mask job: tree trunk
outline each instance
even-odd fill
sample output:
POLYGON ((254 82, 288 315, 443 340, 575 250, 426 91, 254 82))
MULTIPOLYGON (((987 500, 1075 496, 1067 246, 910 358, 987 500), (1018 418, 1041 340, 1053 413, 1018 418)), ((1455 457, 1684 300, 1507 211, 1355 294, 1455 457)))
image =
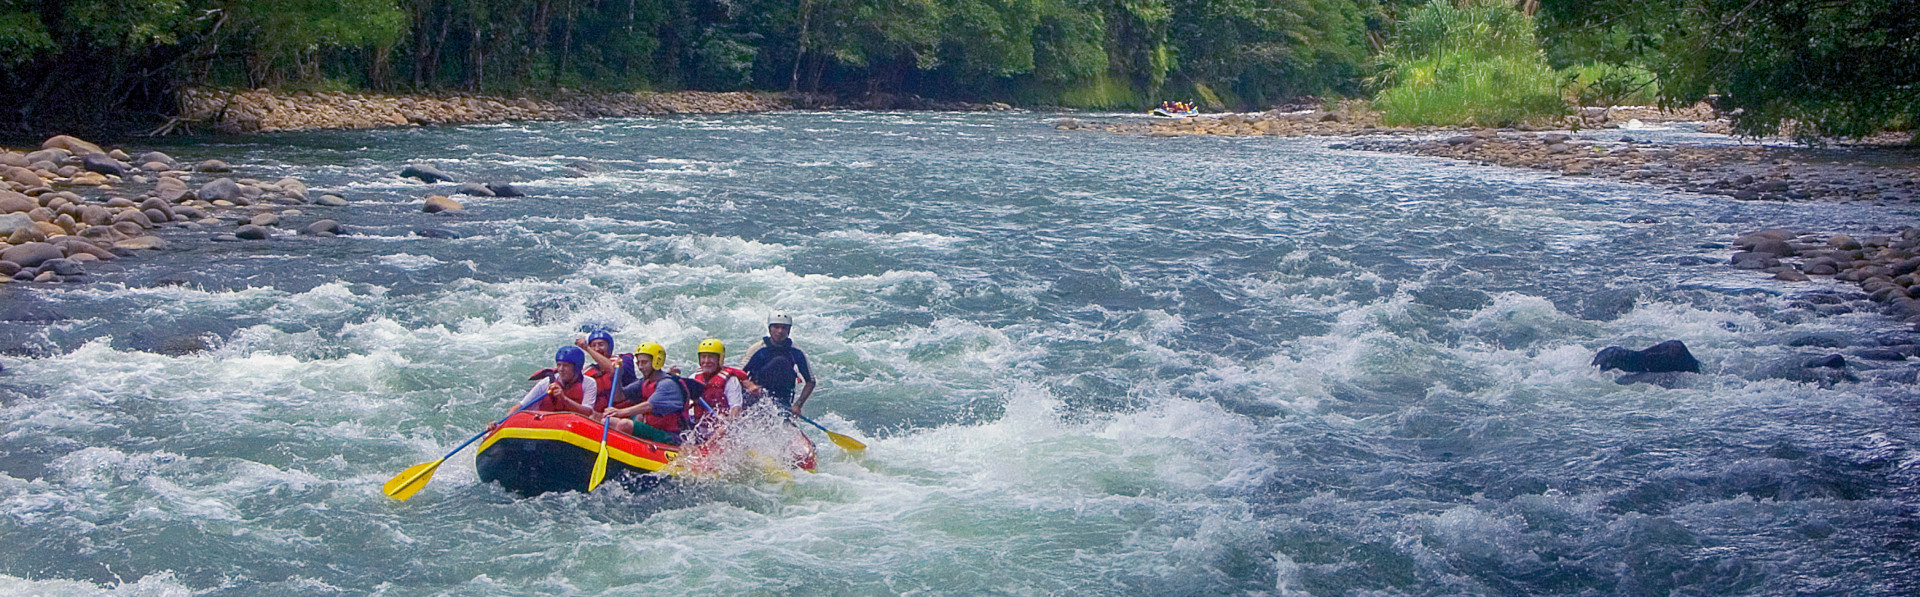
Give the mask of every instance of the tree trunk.
POLYGON ((802 62, 807 50, 811 10, 812 4, 811 0, 801 0, 800 9, 800 20, 799 31, 796 41, 796 49, 790 79, 789 92, 797 92, 799 87, 799 76, 802 62))
POLYGON ((566 11, 566 21, 557 55, 558 65, 553 74, 552 86, 557 89, 564 74, 570 69, 571 44, 577 18, 574 0, 567 0, 566 11))

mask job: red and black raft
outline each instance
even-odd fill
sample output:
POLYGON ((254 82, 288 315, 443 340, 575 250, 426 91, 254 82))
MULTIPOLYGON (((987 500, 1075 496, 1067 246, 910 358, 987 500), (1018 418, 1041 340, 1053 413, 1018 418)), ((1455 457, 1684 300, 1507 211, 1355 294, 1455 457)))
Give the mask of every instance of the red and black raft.
MULTIPOLYGON (((598 456, 603 429, 600 423, 574 413, 522 411, 509 417, 483 441, 476 457, 476 468, 481 482, 497 482, 510 491, 527 496, 563 491, 585 491, 598 456)), ((649 488, 668 476, 683 473, 675 464, 681 447, 640 439, 615 432, 605 434, 608 451, 607 479, 621 481, 636 489, 649 488)), ((810 440, 796 430, 794 465, 810 470, 814 464, 813 447, 810 440)))

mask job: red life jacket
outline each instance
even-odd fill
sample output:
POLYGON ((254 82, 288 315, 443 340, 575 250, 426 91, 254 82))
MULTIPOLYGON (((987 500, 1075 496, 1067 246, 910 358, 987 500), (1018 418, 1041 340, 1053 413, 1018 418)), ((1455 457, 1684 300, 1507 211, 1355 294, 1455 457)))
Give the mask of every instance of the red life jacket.
POLYGON ((601 371, 596 363, 587 367, 582 375, 594 378, 597 385, 597 393, 592 404, 585 404, 590 408, 597 411, 610 408, 614 382, 614 371, 601 371))
MULTIPOLYGON (((693 378, 706 386, 702 396, 707 406, 711 406, 715 410, 724 411, 730 407, 725 394, 726 383, 729 378, 743 380, 747 379, 747 374, 739 368, 723 367, 710 377, 704 373, 696 373, 693 378)), ((691 400, 688 408, 693 410, 696 422, 712 414, 705 407, 691 400)))
MULTIPOLYGON (((566 412, 569 410, 563 407, 563 403, 550 393, 536 402, 535 406, 527 410, 559 412, 566 412)), ((583 382, 584 377, 569 385, 561 381, 561 389, 564 397, 578 402, 582 401, 584 390, 583 382)), ((547 378, 550 383, 557 381, 557 376, 547 378)))
MULTIPOLYGON (((684 418, 684 412, 665 415, 646 413, 641 415, 642 421, 655 428, 670 433, 677 433, 681 431, 684 418)), ((641 400, 646 400, 654 394, 659 379, 670 379, 662 373, 658 379, 649 379, 641 380, 641 400)))

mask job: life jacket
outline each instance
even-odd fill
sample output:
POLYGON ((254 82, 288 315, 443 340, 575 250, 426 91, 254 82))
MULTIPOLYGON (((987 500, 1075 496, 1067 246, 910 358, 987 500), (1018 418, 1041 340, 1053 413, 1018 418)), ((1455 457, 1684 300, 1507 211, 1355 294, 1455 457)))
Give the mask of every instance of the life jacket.
MULTIPOLYGON (((558 412, 567 411, 556 397, 549 393, 540 398, 530 410, 558 412)), ((582 402, 584 391, 584 377, 575 381, 570 385, 561 381, 561 390, 565 398, 571 399, 576 402, 582 402)), ((549 373, 548 380, 553 381, 559 381, 549 373)))
MULTIPOLYGON (((679 383, 684 401, 692 403, 705 392, 705 385, 691 378, 680 377, 662 372, 661 378, 641 380, 639 393, 642 400, 648 400, 653 396, 660 382, 679 383)), ((688 418, 691 408, 684 404, 680 410, 672 413, 647 413, 641 415, 642 421, 655 428, 670 433, 677 433, 692 426, 688 418)))
POLYGON ((763 338, 763 344, 760 350, 767 353, 770 358, 760 367, 755 370, 752 381, 766 390, 768 394, 774 396, 791 397, 794 392, 794 387, 798 378, 795 361, 792 357, 793 344, 791 340, 781 345, 776 346, 768 338, 763 338))
POLYGON ((614 387, 613 381, 615 375, 615 371, 602 371, 597 364, 587 366, 582 375, 595 379, 597 386, 597 394, 593 399, 593 404, 582 403, 597 411, 607 409, 612 403, 611 399, 614 387))
POLYGON ((730 407, 725 392, 727 379, 747 380, 748 375, 738 368, 723 367, 711 376, 701 373, 694 374, 693 379, 703 384, 704 390, 700 395, 706 404, 691 403, 687 406, 694 411, 693 418, 696 422, 713 414, 705 408, 710 406, 715 410, 724 411, 730 407))

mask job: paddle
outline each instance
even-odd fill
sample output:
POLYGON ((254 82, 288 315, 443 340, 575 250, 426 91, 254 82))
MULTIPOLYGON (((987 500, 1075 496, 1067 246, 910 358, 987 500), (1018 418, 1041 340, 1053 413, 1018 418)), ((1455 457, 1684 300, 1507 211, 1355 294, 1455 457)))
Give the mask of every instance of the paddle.
MULTIPOLYGON (((385 495, 398 500, 405 501, 425 486, 439 466, 452 456, 490 432, 484 430, 467 440, 438 460, 413 466, 399 473, 382 486, 385 495)), ((495 423, 494 427, 503 423, 510 417, 540 401, 542 394, 520 405, 506 417, 495 423)))
POLYGON ((587 491, 591 492, 605 479, 609 457, 609 450, 607 441, 610 425, 611 414, 609 416, 601 421, 603 428, 601 443, 594 468, 591 475, 587 491))
POLYGON ((831 441, 836 445, 847 451, 861 451, 866 449, 866 445, 851 437, 840 434, 827 429, 818 423, 802 415, 795 414, 795 416, 819 429, 828 435, 831 441))

